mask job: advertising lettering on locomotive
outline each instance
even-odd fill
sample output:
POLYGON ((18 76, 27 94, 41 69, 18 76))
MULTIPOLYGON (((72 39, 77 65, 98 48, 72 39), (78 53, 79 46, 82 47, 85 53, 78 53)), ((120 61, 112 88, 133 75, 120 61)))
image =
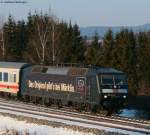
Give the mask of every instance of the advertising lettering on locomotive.
POLYGON ((75 89, 73 85, 71 84, 59 83, 47 82, 43 83, 39 81, 35 81, 33 82, 29 80, 28 81, 28 87, 31 88, 37 89, 40 90, 44 89, 42 90, 53 91, 51 90, 56 91, 62 91, 75 92, 75 89))

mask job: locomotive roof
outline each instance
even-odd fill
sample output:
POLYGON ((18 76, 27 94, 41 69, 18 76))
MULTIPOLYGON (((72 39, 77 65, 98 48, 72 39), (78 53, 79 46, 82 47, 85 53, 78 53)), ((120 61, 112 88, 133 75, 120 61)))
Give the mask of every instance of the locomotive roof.
POLYGON ((56 74, 63 75, 67 75, 67 74, 69 70, 69 68, 65 67, 58 68, 56 67, 48 67, 48 69, 46 73, 49 74, 56 74))
POLYGON ((33 66, 32 72, 39 72, 47 74, 60 75, 85 75, 87 70, 86 69, 86 68, 71 67, 64 67, 50 66, 43 66, 35 65, 37 66, 33 66))
POLYGON ((97 72, 100 73, 122 73, 124 72, 111 68, 97 68, 97 72))
POLYGON ((114 73, 118 74, 122 74, 123 72, 112 68, 98 67, 87 67, 89 68, 83 67, 67 67, 51 66, 41 66, 37 65, 33 67, 32 72, 39 72, 47 74, 60 75, 85 75, 89 73, 87 72, 89 72, 93 74, 93 73, 100 74, 109 74, 113 73, 114 75, 114 73))
POLYGON ((20 69, 29 64, 25 63, 17 62, 0 62, 0 68, 9 68, 16 69, 20 69))

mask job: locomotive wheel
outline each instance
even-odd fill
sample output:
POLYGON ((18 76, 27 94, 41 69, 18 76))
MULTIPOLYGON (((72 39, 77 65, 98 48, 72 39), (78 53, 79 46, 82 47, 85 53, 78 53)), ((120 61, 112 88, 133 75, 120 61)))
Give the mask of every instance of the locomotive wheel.
POLYGON ((80 112, 84 111, 85 109, 85 104, 83 103, 81 103, 80 106, 79 110, 80 108, 80 112))
POLYGON ((67 107, 68 106, 69 107, 73 106, 73 105, 72 101, 68 101, 67 107))
POLYGON ((35 104, 39 104, 39 97, 35 97, 35 104))
POLYGON ((32 96, 30 97, 31 99, 31 101, 34 105, 36 102, 36 97, 32 96))
POLYGON ((48 98, 44 98, 44 104, 47 108, 49 105, 49 99, 48 98))
POLYGON ((60 98, 57 102, 58 108, 62 108, 63 104, 62 106, 62 102, 60 98))
POLYGON ((80 111, 81 105, 81 103, 75 102, 73 102, 72 108, 76 110, 80 111))
POLYGON ((86 112, 90 112, 91 110, 91 105, 88 103, 86 103, 85 106, 85 110, 86 112))
POLYGON ((95 113, 97 113, 99 109, 98 110, 98 105, 94 105, 92 108, 92 112, 95 113))
POLYGON ((26 102, 30 102, 30 96, 26 95, 24 97, 23 95, 23 100, 26 102))
POLYGON ((86 112, 90 111, 90 104, 88 103, 82 103, 81 106, 81 111, 85 111, 86 112))
POLYGON ((51 106, 52 104, 52 99, 50 97, 49 100, 48 105, 51 106))

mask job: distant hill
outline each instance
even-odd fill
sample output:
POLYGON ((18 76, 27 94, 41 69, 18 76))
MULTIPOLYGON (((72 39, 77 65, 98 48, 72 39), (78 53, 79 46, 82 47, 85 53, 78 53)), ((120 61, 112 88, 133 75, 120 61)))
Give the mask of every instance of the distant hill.
POLYGON ((99 36, 103 37, 108 30, 108 29, 112 29, 113 33, 117 33, 118 32, 123 28, 127 28, 134 31, 135 32, 146 31, 150 31, 150 23, 146 24, 138 26, 127 26, 125 27, 121 26, 113 27, 109 26, 111 27, 107 26, 96 26, 84 27, 80 27, 81 35, 84 36, 91 37, 97 32, 99 36))

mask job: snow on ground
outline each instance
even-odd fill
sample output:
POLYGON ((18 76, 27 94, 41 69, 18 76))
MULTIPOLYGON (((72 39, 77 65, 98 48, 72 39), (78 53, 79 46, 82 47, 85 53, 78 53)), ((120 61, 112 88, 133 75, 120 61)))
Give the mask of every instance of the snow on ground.
POLYGON ((141 119, 150 120, 150 111, 147 111, 134 108, 136 109, 130 109, 124 108, 126 109, 122 109, 119 114, 119 116, 128 117, 133 118, 137 118, 141 119))
MULTIPOLYGON (((89 128, 93 128, 101 130, 106 130, 112 132, 117 132, 125 134, 136 135, 144 135, 144 134, 137 132, 130 131, 119 129, 107 127, 96 125, 91 124, 87 124, 76 121, 70 121, 62 119, 57 118, 53 118, 41 116, 39 116, 31 114, 24 113, 11 111, 0 109, 0 112, 5 113, 7 113, 17 115, 21 115, 26 117, 30 117, 38 119, 44 119, 50 121, 54 121, 68 124, 69 125, 73 125, 85 127, 89 128)), ((150 131, 147 129, 148 130, 144 129, 142 129, 145 131, 150 131)), ((109 123, 105 123, 108 125, 109 125, 109 123)), ((91 120, 86 120, 89 121, 91 120)), ((112 123, 111 125, 113 125, 112 123)), ((135 129, 137 129, 136 127, 135 129)))
POLYGON ((123 109, 120 115, 120 116, 124 116, 131 117, 131 118, 135 117, 136 113, 137 113, 136 110, 123 109))
POLYGON ((0 132, 6 129, 6 128, 12 130, 10 129, 15 129, 20 132, 28 131, 31 135, 34 135, 36 132, 36 135, 93 135, 93 133, 85 133, 77 131, 72 131, 74 130, 64 128, 60 128, 56 127, 56 128, 44 125, 39 125, 35 124, 27 123, 24 121, 18 121, 15 119, 8 117, 0 115, 0 132))

